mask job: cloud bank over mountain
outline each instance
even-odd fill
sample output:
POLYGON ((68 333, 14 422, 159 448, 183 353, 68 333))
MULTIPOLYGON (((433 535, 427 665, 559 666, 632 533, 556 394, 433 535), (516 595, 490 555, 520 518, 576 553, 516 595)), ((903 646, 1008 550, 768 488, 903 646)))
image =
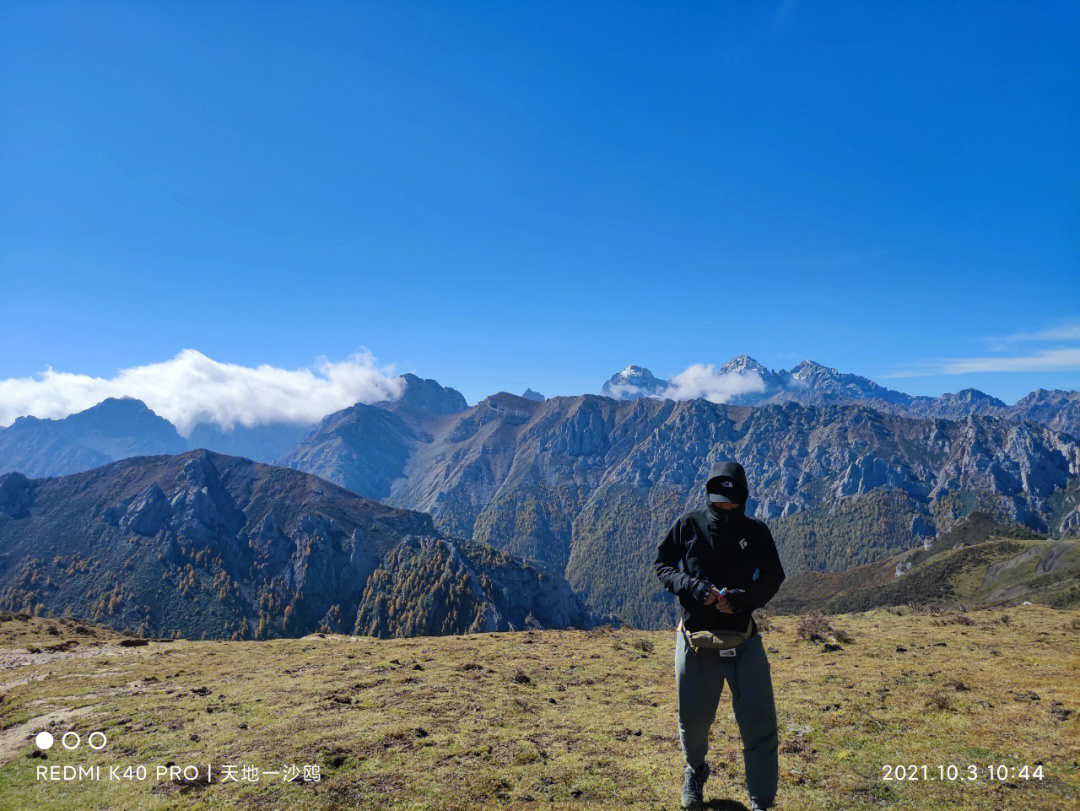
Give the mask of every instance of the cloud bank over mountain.
POLYGON ((760 373, 755 370, 729 371, 715 368, 712 364, 693 364, 672 378, 663 396, 674 400, 703 399, 716 404, 727 403, 739 395, 765 392, 766 386, 760 373))
POLYGON ((185 437, 197 423, 213 423, 227 429, 237 425, 250 426, 272 423, 311 423, 356 403, 398 399, 404 391, 405 381, 394 373, 392 366, 379 366, 371 352, 362 351, 336 363, 322 358, 314 368, 286 369, 265 364, 254 367, 218 362, 193 349, 185 349, 168 361, 127 368, 108 378, 54 371, 51 367, 35 377, 0 379, 0 426, 10 425, 18 416, 29 415, 45 418, 59 418, 81 411, 110 397, 135 397, 174 424, 185 437))
POLYGON ((643 397, 655 397, 678 400, 704 399, 717 404, 727 403, 740 396, 763 393, 767 387, 762 375, 766 370, 750 358, 741 356, 719 368, 711 364, 696 363, 689 366, 668 380, 659 379, 643 366, 631 365, 609 378, 601 389, 601 394, 619 400, 631 400, 643 397))

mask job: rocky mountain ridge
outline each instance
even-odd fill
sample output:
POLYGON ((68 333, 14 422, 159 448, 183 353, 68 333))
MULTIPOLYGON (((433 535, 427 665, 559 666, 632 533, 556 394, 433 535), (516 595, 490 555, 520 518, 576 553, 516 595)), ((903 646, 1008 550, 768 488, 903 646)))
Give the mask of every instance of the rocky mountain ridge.
MULTIPOLYGON (((291 453, 319 424, 280 424, 222 427, 213 423, 197 424, 185 440, 171 425, 136 399, 108 399, 94 407, 59 420, 19 417, 11 426, 0 428, 0 472, 18 471, 32 477, 66 475, 130 456, 180 452, 200 448, 270 463, 291 453)), ((913 416, 957 420, 972 415, 991 416, 1006 420, 1035 422, 1080 437, 1080 392, 1036 390, 1011 406, 972 388, 936 397, 912 396, 885 388, 868 379, 805 361, 790 370, 772 371, 745 354, 719 367, 718 375, 736 375, 742 381, 762 381, 721 398, 729 405, 764 405, 791 402, 813 405, 863 404, 879 410, 913 416)), ((611 377, 602 388, 602 394, 617 400, 632 400, 644 397, 686 399, 685 392, 672 387, 672 381, 660 380, 644 367, 631 365, 611 377)), ((469 406, 459 391, 407 373, 400 403, 423 412, 451 414, 463 411, 469 406)), ((543 402, 543 395, 526 388, 523 398, 543 402)))
MULTIPOLYGON (((807 359, 789 370, 771 370, 748 355, 739 355, 717 369, 717 376, 736 375, 760 380, 762 385, 751 391, 742 391, 724 399, 725 403, 733 405, 761 405, 795 402, 805 405, 831 405, 851 403, 863 403, 882 410, 913 415, 957 420, 968 416, 992 416, 1008 420, 1024 420, 1038 423, 1080 437, 1080 392, 1039 389, 1026 395, 1012 405, 972 388, 935 397, 910 395, 884 387, 865 377, 841 372, 807 359)), ((605 383, 603 393, 616 399, 638 399, 644 397, 679 397, 672 381, 658 379, 647 369, 637 366, 629 366, 605 383)))
POLYGON ((720 459, 736 459, 746 467, 753 491, 749 511, 770 522, 789 571, 838 569, 869 562, 943 532, 977 508, 1044 533, 1080 533, 1080 442, 1037 424, 981 416, 949 421, 884 411, 862 404, 807 406, 792 402, 753 407, 648 398, 624 401, 590 395, 532 401, 503 392, 454 415, 421 414, 393 403, 355 406, 331 417, 280 463, 316 474, 380 501, 429 512, 442 531, 490 542, 565 577, 592 605, 634 624, 652 626, 668 621, 668 605, 656 587, 650 565, 658 539, 679 513, 703 503, 702 481, 709 466, 720 459))
POLYGON ((587 627, 592 619, 562 578, 545 573, 483 543, 455 540, 437 531, 429 515, 381 505, 309 474, 199 450, 173 456, 137 457, 64 477, 31 480, 16 472, 0 476, 0 608, 54 616, 68 613, 127 631, 159 636, 259 638, 302 635, 317 630, 397 635, 540 627, 587 627))

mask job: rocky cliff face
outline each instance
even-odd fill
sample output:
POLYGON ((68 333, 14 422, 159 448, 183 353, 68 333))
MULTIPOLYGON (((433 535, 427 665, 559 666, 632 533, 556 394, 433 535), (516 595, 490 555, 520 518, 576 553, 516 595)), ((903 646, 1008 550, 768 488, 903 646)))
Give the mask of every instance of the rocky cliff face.
POLYGON ((1049 426, 1054 429, 1080 438, 1080 392, 1038 389, 1023 398, 1010 408, 1014 415, 1049 426))
POLYGON ((947 393, 938 398, 926 397, 915 397, 904 403, 899 412, 937 418, 955 420, 974 415, 1008 417, 1008 406, 1002 401, 974 389, 965 389, 955 393, 947 393))
POLYGON ((384 637, 488 632, 534 628, 588 627, 593 619, 563 579, 539 572, 513 556, 477 542, 450 543, 443 538, 409 536, 386 555, 369 580, 358 612, 355 630, 361 634, 384 637))
POLYGON ((397 403, 410 409, 435 414, 452 414, 465 410, 468 405, 463 395, 455 389, 443 386, 433 379, 422 379, 410 372, 403 376, 405 384, 402 396, 397 403))
POLYGON ((427 594, 466 581, 472 600, 444 629, 523 627, 530 616, 534 622, 588 625, 589 613, 563 582, 481 544, 456 541, 439 534, 428 515, 381 505, 311 475, 203 451, 168 457, 142 457, 59 478, 33 480, 16 473, 0 477, 0 608, 52 614, 68 612, 118 628, 147 634, 243 638, 306 634, 318 629, 347 633, 358 627, 395 635, 434 628, 427 594), (459 567, 409 578, 409 600, 396 591, 393 618, 374 624, 366 621, 395 578, 372 577, 375 572, 403 572, 406 550, 438 547, 459 567))
POLYGON ((428 511, 442 530, 487 541, 562 575, 596 607, 639 625, 658 624, 670 615, 650 569, 656 543, 678 513, 703 503, 702 481, 709 466, 721 459, 737 459, 747 468, 753 496, 749 511, 770 522, 790 570, 841 569, 917 544, 978 508, 1043 532, 1067 532, 1075 520, 1068 500, 1078 487, 1080 447, 1074 439, 1038 425, 979 416, 952 421, 892 414, 864 405, 805 406, 793 403, 746 407, 652 399, 626 401, 590 396, 535 401, 500 393, 458 414, 415 416, 393 407, 359 406, 328 419, 329 430, 312 434, 289 463, 341 482, 377 484, 379 497, 398 505, 428 511))

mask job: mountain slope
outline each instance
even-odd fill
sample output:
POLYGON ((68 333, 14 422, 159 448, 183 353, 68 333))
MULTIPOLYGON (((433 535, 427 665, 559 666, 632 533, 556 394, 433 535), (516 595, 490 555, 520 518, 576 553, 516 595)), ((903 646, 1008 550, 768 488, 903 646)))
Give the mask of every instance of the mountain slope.
POLYGON ((18 417, 11 426, 0 428, 0 474, 15 471, 20 471, 31 477, 42 477, 59 475, 89 469, 111 461, 111 457, 67 439, 56 429, 52 420, 45 420, 34 417, 18 417))
POLYGON ((1080 540, 1048 540, 1016 524, 1003 524, 977 512, 960 522, 954 529, 921 548, 909 550, 874 563, 837 573, 807 572, 790 577, 770 604, 770 612, 793 613, 816 609, 831 612, 863 611, 878 607, 906 604, 940 607, 973 607, 1030 600, 1062 608, 1080 606, 1080 540))
POLYGON ((15 472, 0 478, 0 608, 58 615, 67 612, 119 628, 155 635, 259 637, 303 635, 317 629, 350 633, 384 596, 379 579, 369 579, 391 559, 406 560, 417 543, 442 550, 454 565, 412 577, 408 600, 397 599, 394 615, 371 631, 391 635, 416 631, 415 616, 427 613, 426 597, 435 587, 430 575, 451 588, 470 592, 453 622, 437 630, 501 630, 526 621, 588 625, 588 613, 560 578, 549 576, 482 545, 468 544, 465 551, 436 531, 429 516, 376 503, 309 474, 197 450, 177 456, 137 457, 65 477, 31 480, 15 472))
POLYGON ((443 386, 433 379, 422 379, 410 372, 402 376, 404 383, 402 396, 395 403, 411 410, 435 414, 452 414, 465 410, 468 406, 464 396, 455 389, 443 386))
POLYGON ((626 621, 652 627, 671 619, 670 600, 659 591, 650 567, 656 543, 679 512, 703 503, 702 480, 711 463, 732 457, 746 466, 752 485, 751 512, 769 520, 789 570, 844 569, 918 544, 979 508, 1040 531, 1067 532, 1079 529, 1076 495, 1080 485, 1080 445, 1073 439, 1037 425, 977 417, 956 421, 915 418, 858 405, 808 407, 793 403, 752 408, 645 398, 626 402, 590 395, 537 402, 502 393, 454 415, 413 412, 396 403, 354 407, 329 418, 285 462, 399 506, 428 511, 442 531, 489 542, 564 576, 591 604, 626 621))
POLYGON ((96 451, 115 460, 132 456, 179 453, 186 449, 186 444, 169 421, 159 416, 138 399, 125 397, 107 399, 90 408, 56 421, 56 427, 65 438, 96 451))
POLYGON ((20 417, 10 426, 0 430, 0 472, 17 471, 33 477, 62 475, 88 469, 116 459, 139 455, 174 454, 184 451, 187 445, 171 423, 156 414, 139 400, 128 398, 109 398, 90 408, 58 420, 20 417))
POLYGON ((909 395, 888 389, 865 377, 841 372, 810 360, 805 360, 790 370, 777 373, 780 385, 778 390, 766 391, 763 402, 783 402, 790 401, 813 405, 834 404, 855 401, 874 401, 893 404, 905 404, 911 400, 909 395))
POLYGON ((583 627, 589 624, 566 581, 537 571, 517 558, 483 543, 464 541, 452 543, 444 539, 410 536, 387 554, 367 583, 355 624, 355 633, 381 637, 473 633, 490 629, 526 629, 583 627))
MULTIPOLYGON (((618 400, 671 397, 682 400, 694 395, 733 405, 757 406, 790 402, 819 406, 860 404, 891 413, 928 418, 960 420, 970 416, 988 416, 1011 421, 1035 422, 1080 438, 1080 392, 1036 390, 1011 406, 972 388, 935 397, 915 397, 883 387, 865 377, 849 374, 807 360, 790 370, 772 371, 747 355, 739 355, 721 366, 716 375, 735 377, 730 385, 705 385, 692 374, 689 379, 661 380, 642 367, 631 365, 607 380, 601 393, 618 400)), ((0 472, 16 470, 30 476, 65 475, 129 456, 174 453, 200 448, 268 463, 291 456, 316 425, 279 422, 252 426, 238 425, 227 428, 208 422, 196 424, 185 441, 169 423, 135 399, 109 399, 91 408, 57 421, 20 416, 10 427, 0 429, 0 472)), ((460 392, 410 373, 403 376, 404 388, 398 404, 415 411, 442 415, 460 413, 469 407, 460 392)), ((528 388, 522 398, 543 401, 544 396, 528 388)))

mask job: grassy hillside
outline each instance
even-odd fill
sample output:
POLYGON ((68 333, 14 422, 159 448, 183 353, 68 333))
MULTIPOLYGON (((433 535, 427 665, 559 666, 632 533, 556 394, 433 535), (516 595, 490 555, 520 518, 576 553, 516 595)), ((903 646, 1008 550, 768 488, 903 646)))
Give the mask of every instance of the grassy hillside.
MULTIPOLYGON (((8 615, 0 627, 0 809, 130 809, 221 808, 270 809, 675 808, 681 781, 672 685, 673 633, 625 630, 548 631, 405 639, 323 636, 268 641, 156 642, 126 648, 119 637, 80 624, 8 615), (37 766, 148 764, 147 782, 35 783, 37 766), (34 756, 33 735, 45 726, 55 733, 105 731, 109 742, 101 753, 76 754, 55 746, 44 759, 34 756), (280 770, 285 763, 319 765, 319 783, 263 776, 258 782, 220 783, 225 764, 280 770), (153 768, 165 764, 202 764, 198 779, 154 779, 153 768), (209 762, 215 782, 204 783, 209 762)), ((821 618, 781 617, 766 632, 781 726, 779 807, 786 809, 1065 809, 1080 804, 1080 682, 1080 612, 1026 606, 977 612, 928 614, 899 610, 821 618), (885 764, 978 765, 980 778, 972 783, 884 781, 885 764), (986 779, 986 764, 1042 766, 1043 779, 986 779)), ((726 696, 713 729, 707 797, 745 802, 740 745, 726 696)), ((713 803, 712 808, 739 809, 735 803, 713 803)))
POLYGON ((881 561, 834 573, 801 573, 787 579, 769 608, 776 613, 796 613, 812 609, 835 613, 909 604, 943 608, 1015 604, 1030 601, 1062 608, 1080 606, 1080 542, 1073 540, 1046 540, 1022 527, 1001 525, 977 513, 925 549, 921 547, 888 557, 881 561))

